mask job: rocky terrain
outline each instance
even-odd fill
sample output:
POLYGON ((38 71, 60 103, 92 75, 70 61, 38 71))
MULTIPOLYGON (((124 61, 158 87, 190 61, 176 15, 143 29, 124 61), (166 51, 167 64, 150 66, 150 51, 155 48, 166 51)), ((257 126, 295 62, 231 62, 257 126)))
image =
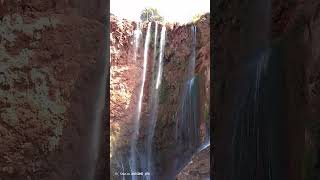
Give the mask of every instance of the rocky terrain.
POLYGON ((208 162, 210 159, 210 146, 208 147, 196 154, 191 158, 191 160, 186 166, 177 176, 176 180, 209 180, 210 178, 210 165, 208 162))
MULTIPOLYGON (((128 156, 129 144, 133 130, 132 116, 136 109, 138 97, 137 90, 140 84, 142 68, 144 39, 146 34, 147 27, 147 23, 142 24, 142 35, 136 61, 134 61, 134 31, 137 25, 136 22, 132 22, 124 19, 120 19, 115 16, 111 15, 110 19, 111 23, 110 45, 111 57, 110 104, 111 110, 110 114, 111 140, 111 167, 116 167, 122 157, 128 156)), ((160 88, 159 111, 158 119, 155 131, 155 142, 157 151, 160 155, 156 161, 160 164, 166 163, 174 155, 172 152, 175 148, 174 140, 175 116, 180 98, 179 99, 185 80, 185 74, 190 57, 191 51, 191 23, 183 25, 173 24, 166 24, 167 32, 164 56, 163 76, 160 88)), ((205 135, 205 119, 208 113, 209 103, 209 91, 210 57, 209 53, 210 49, 209 38, 209 14, 203 16, 193 24, 197 26, 196 67, 196 73, 199 78, 201 92, 201 112, 206 112, 201 115, 202 140, 205 135)), ((147 128, 150 108, 148 103, 150 99, 149 93, 152 81, 152 69, 154 54, 153 55, 154 32, 155 24, 152 22, 151 29, 151 45, 148 56, 148 65, 147 78, 145 88, 145 93, 143 99, 141 122, 141 129, 139 141, 143 142, 147 132, 142 130, 147 128)), ((164 24, 159 23, 158 30, 158 42, 160 39, 161 28, 164 24)), ((168 172, 171 167, 169 165, 164 169, 160 169, 159 174, 162 172, 168 172)))
MULTIPOLYGON (((85 172, 83 168, 85 163, 86 145, 88 145, 92 113, 92 106, 95 102, 97 84, 96 80, 106 68, 104 30, 104 18, 105 3, 98 1, 93 1, 89 3, 84 3, 73 1, 29 0, 13 1, 3 0, 0 6, 0 134, 0 179, 13 180, 32 179, 36 180, 53 179, 81 179, 85 172)), ((98 179, 104 176, 104 171, 106 159, 106 151, 100 150, 101 159, 97 166, 98 179)))

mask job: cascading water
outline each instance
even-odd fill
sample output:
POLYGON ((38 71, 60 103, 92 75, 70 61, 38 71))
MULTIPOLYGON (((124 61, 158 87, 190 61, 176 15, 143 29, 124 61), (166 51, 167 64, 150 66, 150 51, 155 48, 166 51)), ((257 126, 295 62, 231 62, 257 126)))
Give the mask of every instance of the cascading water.
POLYGON ((158 112, 159 102, 159 88, 161 81, 163 62, 162 64, 163 58, 165 45, 166 27, 162 26, 160 41, 160 51, 158 63, 157 67, 158 67, 156 79, 156 85, 155 83, 156 88, 153 88, 152 97, 152 109, 150 122, 148 130, 148 134, 146 147, 147 151, 146 150, 147 156, 147 169, 146 171, 150 173, 150 176, 146 176, 147 179, 154 179, 153 176, 153 164, 152 149, 152 145, 154 133, 154 131, 156 124, 158 112))
POLYGON ((159 23, 155 22, 155 29, 154 44, 154 60, 156 57, 157 47, 156 49, 157 45, 158 33, 158 24, 159 23))
MULTIPOLYGON (((302 176, 296 176, 295 172, 289 171, 296 168, 301 169, 300 160, 292 159, 292 154, 299 156, 298 151, 287 156, 295 145, 285 142, 289 137, 286 130, 286 126, 294 127, 294 118, 287 120, 289 112, 287 95, 288 91, 284 82, 288 81, 285 77, 289 74, 285 68, 285 57, 282 56, 289 48, 280 43, 270 43, 272 39, 272 27, 270 21, 272 22, 272 8, 271 8, 272 1, 266 0, 258 0, 245 7, 249 13, 241 13, 240 20, 243 24, 246 30, 233 37, 233 39, 240 39, 240 44, 241 50, 236 46, 228 42, 223 44, 230 50, 230 54, 236 59, 230 61, 231 68, 223 67, 225 71, 218 75, 221 79, 217 80, 221 91, 217 94, 225 96, 218 100, 223 106, 217 108, 217 123, 219 131, 215 135, 221 139, 218 144, 216 160, 219 170, 217 174, 217 178, 224 179, 239 180, 254 179, 264 180, 293 179, 302 179, 302 176), (289 144, 291 147, 283 147, 289 144), (229 75, 228 70, 232 70, 229 75), (272 47, 272 51, 268 50, 272 47)), ((221 61, 228 61, 228 55, 223 56, 221 61)))
POLYGON ((176 132, 176 139, 178 139, 178 137, 181 133, 179 127, 182 122, 181 121, 185 119, 181 117, 179 119, 179 115, 184 115, 184 112, 182 112, 185 105, 185 101, 189 98, 186 97, 189 95, 190 89, 191 88, 193 84, 193 80, 195 64, 195 51, 196 33, 196 27, 192 26, 192 48, 191 59, 187 73, 187 81, 183 90, 182 97, 182 103, 181 103, 177 114, 178 118, 177 117, 176 132))
POLYGON ((95 176, 95 169, 98 158, 99 148, 99 144, 103 119, 102 120, 105 101, 106 85, 106 81, 105 76, 106 78, 106 72, 104 72, 102 76, 100 78, 98 89, 97 103, 96 103, 94 119, 93 120, 92 128, 91 145, 88 147, 92 148, 89 150, 90 154, 88 161, 89 169, 88 176, 87 180, 94 180, 95 176))
POLYGON ((241 81, 241 87, 246 87, 243 89, 238 91, 239 94, 235 104, 236 109, 233 113, 233 117, 235 121, 233 139, 232 137, 234 167, 232 173, 232 179, 246 179, 250 178, 259 179, 272 179, 271 171, 272 165, 271 159, 272 145, 269 126, 271 121, 267 119, 263 108, 265 107, 264 99, 267 91, 266 89, 265 82, 266 74, 268 69, 269 53, 268 49, 254 58, 247 66, 248 70, 244 77, 245 81, 241 81), (240 168, 243 164, 245 161, 249 167, 254 167, 261 168, 256 170, 248 169, 244 170, 240 168))
MULTIPOLYGON (((282 121, 280 113, 281 109, 279 104, 281 97, 279 97, 281 86, 278 82, 282 79, 276 66, 272 67, 270 65, 274 63, 280 63, 282 59, 277 62, 270 58, 271 21, 272 22, 271 9, 272 1, 268 0, 256 0, 246 7, 247 11, 240 18, 247 30, 240 33, 239 36, 243 42, 244 48, 241 50, 231 48, 232 56, 242 56, 238 61, 237 67, 231 67, 236 74, 232 73, 234 77, 225 89, 227 93, 225 100, 227 101, 231 100, 230 104, 232 104, 225 113, 227 118, 220 118, 232 127, 229 131, 233 133, 228 143, 229 136, 222 135, 226 141, 220 144, 220 148, 227 148, 231 150, 226 152, 230 158, 226 160, 217 158, 220 163, 225 163, 229 173, 225 173, 226 179, 238 180, 247 179, 271 180, 286 179, 288 178, 277 178, 276 172, 282 159, 276 156, 277 146, 278 141, 275 134, 279 131, 277 126, 282 121)), ((217 177, 221 178, 220 172, 217 177)), ((225 153, 220 151, 221 155, 225 153)), ((228 132, 225 128, 224 131, 228 132)))
POLYGON ((191 157, 198 147, 200 143, 199 130, 200 132, 199 123, 199 103, 198 99, 199 97, 199 93, 197 87, 197 79, 194 73, 195 68, 196 52, 196 27, 193 25, 191 29, 192 33, 192 48, 191 57, 187 74, 187 81, 184 86, 182 94, 182 99, 176 116, 177 120, 176 127, 176 132, 177 150, 180 157, 176 160, 176 170, 178 171, 191 157))
MULTIPOLYGON (((145 139, 143 152, 141 153, 140 160, 140 166, 143 171, 143 172, 150 173, 149 162, 149 158, 151 154, 150 135, 150 127, 152 126, 152 122, 150 120, 150 124, 148 124, 147 133, 147 138, 145 139)), ((151 67, 152 67, 152 71, 153 73, 155 68, 156 62, 157 50, 158 32, 158 24, 159 23, 155 22, 154 40, 153 49, 154 51, 153 55, 153 59, 151 67)), ((150 98, 151 96, 149 103, 152 104, 154 103, 154 96, 153 98, 154 90, 154 80, 152 77, 152 82, 150 90, 150 98)), ((147 178, 148 180, 149 176, 148 176, 144 178, 147 178)), ((150 106, 153 107, 153 106, 154 105, 150 106)))
MULTIPOLYGON (((149 22, 146 36, 144 48, 144 55, 143 66, 142 83, 140 88, 140 92, 138 102, 137 114, 135 119, 134 126, 134 131, 132 137, 130 151, 130 155, 129 159, 130 169, 132 174, 137 173, 137 156, 136 156, 138 152, 137 149, 137 141, 139 133, 140 123, 141 110, 142 104, 142 100, 144 89, 145 82, 147 69, 148 52, 150 41, 151 22, 149 22)), ((132 180, 136 180, 137 179, 135 175, 132 175, 132 180)))
POLYGON ((165 42, 166 28, 167 27, 163 26, 161 31, 161 35, 160 50, 159 62, 158 67, 158 71, 156 85, 156 90, 158 90, 161 82, 162 72, 163 63, 162 65, 163 58, 164 48, 165 42))
POLYGON ((197 39, 196 38, 197 31, 196 26, 192 26, 192 54, 191 63, 189 67, 190 67, 189 72, 189 78, 193 77, 194 75, 195 66, 196 54, 196 43, 197 39))
POLYGON ((141 31, 140 26, 140 22, 138 22, 137 25, 136 30, 134 32, 134 57, 133 59, 135 63, 137 59, 138 48, 139 50, 139 45, 141 37, 142 32, 141 31))

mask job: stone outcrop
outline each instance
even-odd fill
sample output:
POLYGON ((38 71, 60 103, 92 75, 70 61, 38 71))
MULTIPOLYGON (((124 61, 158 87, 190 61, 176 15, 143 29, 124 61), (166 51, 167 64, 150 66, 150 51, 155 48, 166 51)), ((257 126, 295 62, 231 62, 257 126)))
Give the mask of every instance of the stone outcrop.
MULTIPOLYGON (((104 27, 102 20, 102 12, 96 16, 82 11, 84 6, 80 2, 76 3, 65 1, 43 1, 31 0, 13 1, 3 0, 0 6, 0 132, 0 178, 8 180, 33 179, 77 179, 82 176, 81 167, 84 163, 82 157, 85 152, 78 149, 86 149, 84 143, 88 142, 86 133, 90 133, 90 115, 93 111, 90 107, 95 103, 97 82, 91 79, 99 77, 104 70, 106 62, 103 56, 105 52, 104 27)), ((101 176, 106 161, 104 152, 98 167, 101 176)), ((92 1, 93 5, 99 1, 92 1)), ((99 8, 104 8, 101 3, 99 8)))
POLYGON ((210 146, 205 149, 197 153, 192 157, 190 162, 180 171, 176 178, 176 180, 209 180, 210 178, 210 146))

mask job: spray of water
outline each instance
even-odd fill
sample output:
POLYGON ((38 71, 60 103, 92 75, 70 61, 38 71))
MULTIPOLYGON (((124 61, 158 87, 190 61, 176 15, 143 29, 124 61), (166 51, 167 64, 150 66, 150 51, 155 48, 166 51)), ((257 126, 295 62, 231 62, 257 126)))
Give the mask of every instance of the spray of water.
MULTIPOLYGON (((144 87, 145 83, 147 69, 148 51, 150 42, 150 38, 151 22, 149 22, 146 36, 144 50, 143 72, 142 77, 142 83, 140 89, 139 99, 138 102, 137 115, 135 119, 134 126, 134 132, 132 138, 130 152, 130 158, 129 162, 131 170, 131 173, 136 173, 137 171, 137 162, 136 154, 138 153, 137 150, 137 140, 139 133, 140 121, 142 102, 143 99, 142 99, 144 91, 144 87)), ((136 176, 132 176, 132 180, 136 180, 137 179, 136 176)))

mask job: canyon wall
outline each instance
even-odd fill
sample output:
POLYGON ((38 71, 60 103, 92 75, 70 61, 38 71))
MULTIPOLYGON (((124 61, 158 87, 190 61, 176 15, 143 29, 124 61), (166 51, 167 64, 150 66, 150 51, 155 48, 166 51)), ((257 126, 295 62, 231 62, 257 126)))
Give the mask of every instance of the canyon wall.
MULTIPOLYGON (((89 4, 76 1, 27 0, 15 1, 3 0, 0 6, 0 129, 0 179, 12 180, 33 179, 63 180, 82 179, 86 175, 88 167, 86 167, 88 154, 87 150, 89 145, 93 113, 95 112, 93 108, 97 98, 98 80, 106 69, 106 61, 105 57, 106 49, 105 30, 104 26, 106 3, 102 1, 93 1, 89 4), (89 12, 94 10, 94 14, 89 12)), ((101 160, 98 162, 96 179, 105 178, 106 152, 106 145, 101 140, 101 146, 99 154, 101 160)))

